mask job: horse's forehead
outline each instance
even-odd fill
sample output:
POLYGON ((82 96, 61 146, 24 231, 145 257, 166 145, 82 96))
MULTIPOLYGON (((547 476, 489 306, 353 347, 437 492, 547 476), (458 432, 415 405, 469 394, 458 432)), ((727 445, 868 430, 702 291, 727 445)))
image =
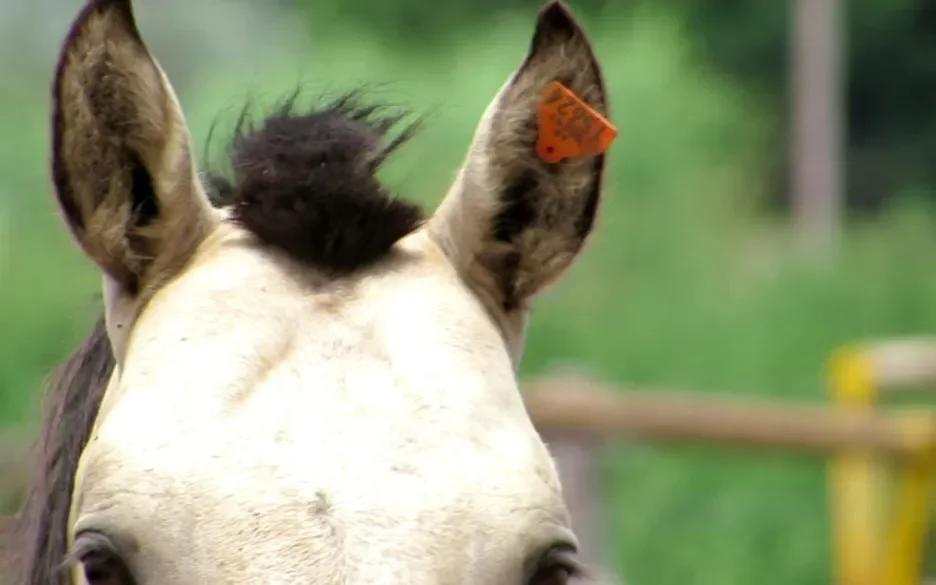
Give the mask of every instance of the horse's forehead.
POLYGON ((554 541, 572 538, 551 458, 515 402, 471 387, 478 382, 436 388, 432 396, 424 394, 429 383, 410 379, 406 387, 385 387, 375 364, 366 364, 354 376, 330 378, 322 369, 322 385, 335 393, 316 397, 314 382, 304 397, 293 365, 270 371, 268 389, 160 404, 144 393, 129 392, 103 420, 85 452, 76 484, 73 530, 97 529, 112 535, 146 574, 180 577, 165 582, 250 582, 237 568, 245 566, 296 579, 313 574, 323 583, 348 582, 348 569, 364 581, 428 583, 435 575, 459 575, 459 582, 521 582, 517 562, 554 541))
POLYGON ((461 583, 521 582, 520 562, 555 541, 571 539, 560 497, 544 481, 531 478, 529 462, 501 455, 493 457, 445 442, 449 451, 386 457, 390 449, 372 455, 360 444, 351 443, 315 453, 273 445, 262 439, 219 437, 228 444, 216 451, 204 443, 145 451, 137 443, 132 454, 107 441, 89 450, 92 463, 82 485, 76 529, 98 529, 110 534, 139 570, 141 581, 192 583, 218 581, 235 584, 253 582, 265 572, 295 582, 314 574, 321 583, 349 582, 352 577, 368 582, 461 583), (514 469, 489 464, 497 459, 512 459, 514 469), (259 574, 247 575, 240 571, 248 566, 259 574))
MULTIPOLYGON (((552 460, 525 412, 502 335, 476 298, 463 288, 441 254, 417 234, 400 243, 399 261, 388 261, 385 268, 333 286, 310 271, 260 253, 235 229, 224 228, 204 248, 183 275, 154 296, 136 321, 126 358, 108 389, 77 476, 72 517, 74 529, 101 527, 147 545, 139 548, 147 571, 189 571, 210 580, 238 581, 236 569, 251 554, 250 567, 272 563, 308 574, 310 563, 326 582, 348 580, 339 573, 350 563, 367 580, 385 580, 387 574, 414 582, 432 575, 469 570, 473 558, 488 558, 489 570, 512 570, 516 563, 492 561, 503 556, 520 558, 545 541, 568 537, 566 514, 552 460)), ((475 581, 518 580, 520 576, 490 574, 475 581)))
MULTIPOLYGON (((460 365, 499 372, 505 355, 516 363, 522 341, 523 325, 488 303, 478 290, 470 290, 442 250, 425 231, 417 231, 398 242, 390 255, 373 268, 338 277, 262 247, 250 233, 227 221, 221 221, 180 275, 149 298, 122 305, 119 300, 108 304, 109 336, 135 349, 124 371, 129 375, 201 354, 216 357, 215 368, 204 375, 236 372, 227 364, 240 355, 262 368, 293 353, 301 354, 303 370, 313 367, 352 368, 354 359, 372 360, 376 351, 384 361, 392 360, 398 368, 434 371, 443 376, 449 361, 433 362, 429 357, 436 350, 448 351, 458 345, 460 365), (231 339, 244 342, 231 348, 231 339), (341 356, 332 355, 339 346, 341 356)), ((175 372, 191 380, 191 372, 162 368, 166 375, 175 372)), ((118 347, 121 357, 127 347, 118 347)))
POLYGON ((464 293, 457 274, 437 245, 421 231, 397 243, 394 255, 373 268, 336 278, 327 271, 300 262, 260 244, 253 235, 228 220, 226 210, 219 210, 222 220, 214 232, 203 243, 182 272, 168 285, 156 290, 153 297, 134 299, 136 306, 126 308, 127 328, 183 328, 193 332, 203 325, 236 329, 245 318, 256 310, 273 321, 291 308, 302 310, 304 319, 358 321, 377 311, 392 314, 392 304, 405 303, 406 295, 399 290, 432 290, 435 297, 443 300, 464 293), (201 311, 212 319, 193 319, 190 311, 201 311))

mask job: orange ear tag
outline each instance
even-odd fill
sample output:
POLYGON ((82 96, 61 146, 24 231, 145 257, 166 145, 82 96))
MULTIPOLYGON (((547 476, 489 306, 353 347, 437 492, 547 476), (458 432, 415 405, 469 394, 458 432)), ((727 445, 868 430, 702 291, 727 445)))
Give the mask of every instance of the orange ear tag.
POLYGON ((558 81, 553 81, 545 87, 537 108, 538 136, 535 149, 538 156, 546 162, 556 163, 566 158, 592 156, 603 153, 616 138, 617 130, 610 121, 588 105, 558 81))

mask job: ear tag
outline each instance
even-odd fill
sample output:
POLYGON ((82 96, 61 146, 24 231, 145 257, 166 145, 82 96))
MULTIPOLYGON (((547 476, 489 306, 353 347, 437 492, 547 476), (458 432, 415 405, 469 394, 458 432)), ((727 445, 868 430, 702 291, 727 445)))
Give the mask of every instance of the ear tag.
POLYGON ((601 155, 616 138, 617 130, 609 120, 588 105, 571 91, 558 81, 552 81, 544 89, 537 108, 538 134, 535 150, 539 157, 548 163, 556 163, 567 158, 601 155))

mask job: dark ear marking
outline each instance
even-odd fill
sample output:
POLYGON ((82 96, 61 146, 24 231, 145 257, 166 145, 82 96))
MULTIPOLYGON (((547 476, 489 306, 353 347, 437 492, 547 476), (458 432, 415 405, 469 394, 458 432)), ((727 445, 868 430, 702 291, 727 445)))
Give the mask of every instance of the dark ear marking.
POLYGON ((495 277, 501 291, 501 300, 502 308, 506 311, 513 311, 524 307, 524 300, 518 293, 517 286, 518 278, 521 268, 522 255, 518 250, 514 249, 498 254, 494 254, 488 259, 487 263, 495 277))
POLYGON ((538 49, 552 43, 560 42, 570 39, 575 36, 581 34, 581 29, 574 16, 561 0, 551 0, 541 8, 538 15, 531 46, 531 54, 535 54, 538 49))
POLYGON ((523 171, 511 182, 505 186, 501 199, 501 208, 493 222, 493 234, 496 241, 508 243, 513 241, 523 230, 536 221, 537 208, 534 198, 537 193, 540 179, 533 170, 528 169, 523 171))
POLYGON ((159 206, 151 175, 136 153, 130 153, 132 212, 132 222, 137 227, 142 227, 148 225, 159 216, 159 206))
POLYGON ((597 178, 589 185, 585 204, 583 207, 582 212, 577 218, 575 222, 575 232, 577 237, 583 242, 592 231, 600 202, 601 197, 602 183, 601 183, 605 159, 605 155, 601 154, 594 157, 592 161, 592 175, 597 178))

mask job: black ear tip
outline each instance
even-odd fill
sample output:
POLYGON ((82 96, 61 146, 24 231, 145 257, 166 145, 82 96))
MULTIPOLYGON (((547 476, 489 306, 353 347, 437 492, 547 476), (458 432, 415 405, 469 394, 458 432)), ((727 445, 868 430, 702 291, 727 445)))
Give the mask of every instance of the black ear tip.
POLYGON ((133 9, 133 5, 132 0, 90 0, 94 3, 98 4, 102 10, 109 10, 119 17, 132 33, 139 39, 139 35, 133 9))
POLYGON ((59 91, 58 83, 67 64, 67 58, 74 49, 85 37, 90 22, 96 18, 105 17, 109 23, 125 30, 138 42, 142 42, 134 17, 131 0, 88 0, 70 25, 68 32, 62 44, 58 58, 55 73, 56 84, 53 91, 57 96, 59 91))
POLYGON ((114 19, 136 38, 141 39, 136 23, 131 0, 89 0, 73 24, 71 37, 75 37, 93 15, 109 15, 114 19))
POLYGON ((119 15, 130 22, 134 21, 132 0, 89 0, 86 4, 85 11, 89 13, 101 13, 108 12, 119 15))
POLYGON ((537 30, 544 32, 548 31, 557 32, 562 32, 570 35, 574 34, 580 29, 571 10, 560 0, 550 0, 540 10, 537 21, 537 30))

